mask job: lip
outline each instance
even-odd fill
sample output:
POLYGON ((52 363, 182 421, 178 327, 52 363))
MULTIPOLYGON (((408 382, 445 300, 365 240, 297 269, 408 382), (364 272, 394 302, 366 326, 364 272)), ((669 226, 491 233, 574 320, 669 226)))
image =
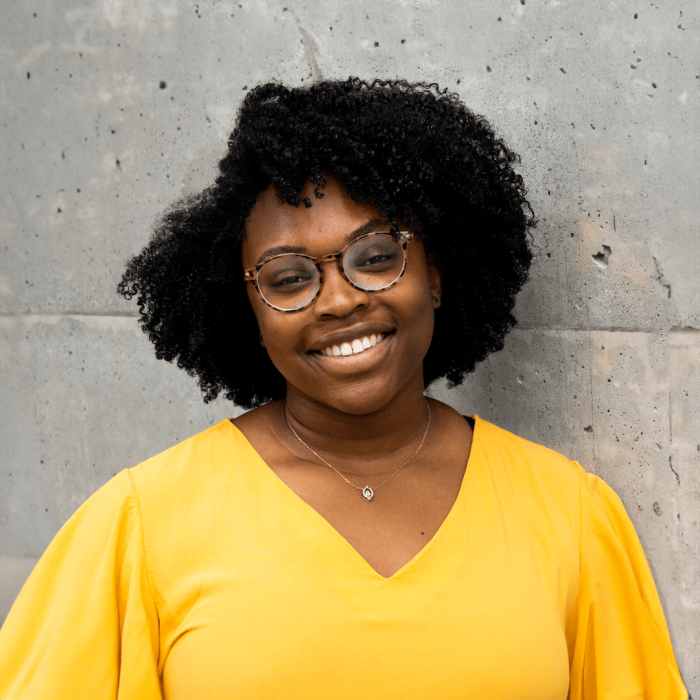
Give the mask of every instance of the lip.
POLYGON ((395 333, 391 333, 380 342, 374 346, 360 353, 346 356, 328 356, 324 355, 319 352, 311 352, 307 354, 313 361, 320 362, 325 370, 337 371, 341 373, 353 373, 367 370, 380 363, 386 356, 390 350, 395 338, 395 333))
POLYGON ((361 340, 365 336, 384 334, 392 334, 396 328, 384 323, 364 323, 356 325, 323 335, 310 346, 307 352, 314 354, 318 354, 325 348, 334 345, 340 346, 345 342, 352 343, 353 340, 357 339, 361 340))

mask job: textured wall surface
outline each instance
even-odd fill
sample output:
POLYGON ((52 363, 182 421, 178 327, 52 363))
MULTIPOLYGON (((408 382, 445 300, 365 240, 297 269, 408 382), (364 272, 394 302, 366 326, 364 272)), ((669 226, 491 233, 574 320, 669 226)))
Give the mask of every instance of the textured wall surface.
POLYGON ((516 307, 519 323, 503 350, 482 364, 462 388, 433 387, 432 394, 576 458, 615 487, 636 525, 656 579, 684 679, 694 697, 700 697, 700 251, 698 215, 700 4, 693 0, 404 0, 333 2, 314 0, 12 0, 0 4, 0 106, 2 127, 0 237, 0 620, 52 536, 82 501, 114 474, 236 412, 229 403, 202 404, 195 382, 173 366, 156 361, 135 320, 135 307, 114 294, 126 258, 146 244, 151 221, 173 198, 211 183, 241 96, 248 87, 271 78, 293 83, 354 75, 433 80, 458 92, 475 111, 486 114, 522 159, 522 168, 539 221, 533 274, 516 307))

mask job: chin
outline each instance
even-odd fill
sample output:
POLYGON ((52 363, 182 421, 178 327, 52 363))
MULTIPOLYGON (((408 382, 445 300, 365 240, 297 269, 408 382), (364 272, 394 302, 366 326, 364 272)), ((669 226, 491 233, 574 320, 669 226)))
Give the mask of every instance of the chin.
MULTIPOLYGON (((345 414, 358 416, 371 414, 380 411, 390 405, 393 401, 400 400, 404 390, 415 383, 420 386, 421 393, 423 388, 422 363, 408 380, 400 384, 386 380, 387 376, 362 379, 350 382, 334 382, 324 385, 322 390, 310 392, 289 385, 289 389, 313 402, 345 414)), ((311 381, 307 386, 314 386, 311 381)), ((317 382, 315 387, 321 388, 317 382)))

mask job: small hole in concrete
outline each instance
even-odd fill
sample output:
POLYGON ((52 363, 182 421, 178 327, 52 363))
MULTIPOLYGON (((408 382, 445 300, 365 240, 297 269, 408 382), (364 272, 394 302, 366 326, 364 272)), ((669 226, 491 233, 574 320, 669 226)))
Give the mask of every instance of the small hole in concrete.
POLYGON ((608 260, 612 252, 610 247, 604 244, 602 247, 603 251, 592 255, 592 258, 597 265, 602 268, 608 268, 608 260))

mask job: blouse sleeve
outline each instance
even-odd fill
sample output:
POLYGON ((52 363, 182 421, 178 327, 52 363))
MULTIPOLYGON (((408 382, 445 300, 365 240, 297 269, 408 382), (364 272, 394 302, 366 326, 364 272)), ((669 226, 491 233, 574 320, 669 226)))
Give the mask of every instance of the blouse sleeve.
POLYGON ((659 597, 639 539, 620 499, 612 489, 598 477, 587 473, 577 464, 580 471, 581 487, 581 568, 579 588, 575 608, 567 625, 571 654, 570 700, 644 700, 654 698, 670 700, 685 700, 688 695, 679 673, 659 597))
POLYGON ((157 612, 149 585, 139 504, 129 473, 125 470, 111 480, 84 503, 58 533, 38 563, 19 595, 0 632, 0 699, 5 700, 86 700, 119 699, 160 700, 162 696, 157 664, 159 647, 157 612))

